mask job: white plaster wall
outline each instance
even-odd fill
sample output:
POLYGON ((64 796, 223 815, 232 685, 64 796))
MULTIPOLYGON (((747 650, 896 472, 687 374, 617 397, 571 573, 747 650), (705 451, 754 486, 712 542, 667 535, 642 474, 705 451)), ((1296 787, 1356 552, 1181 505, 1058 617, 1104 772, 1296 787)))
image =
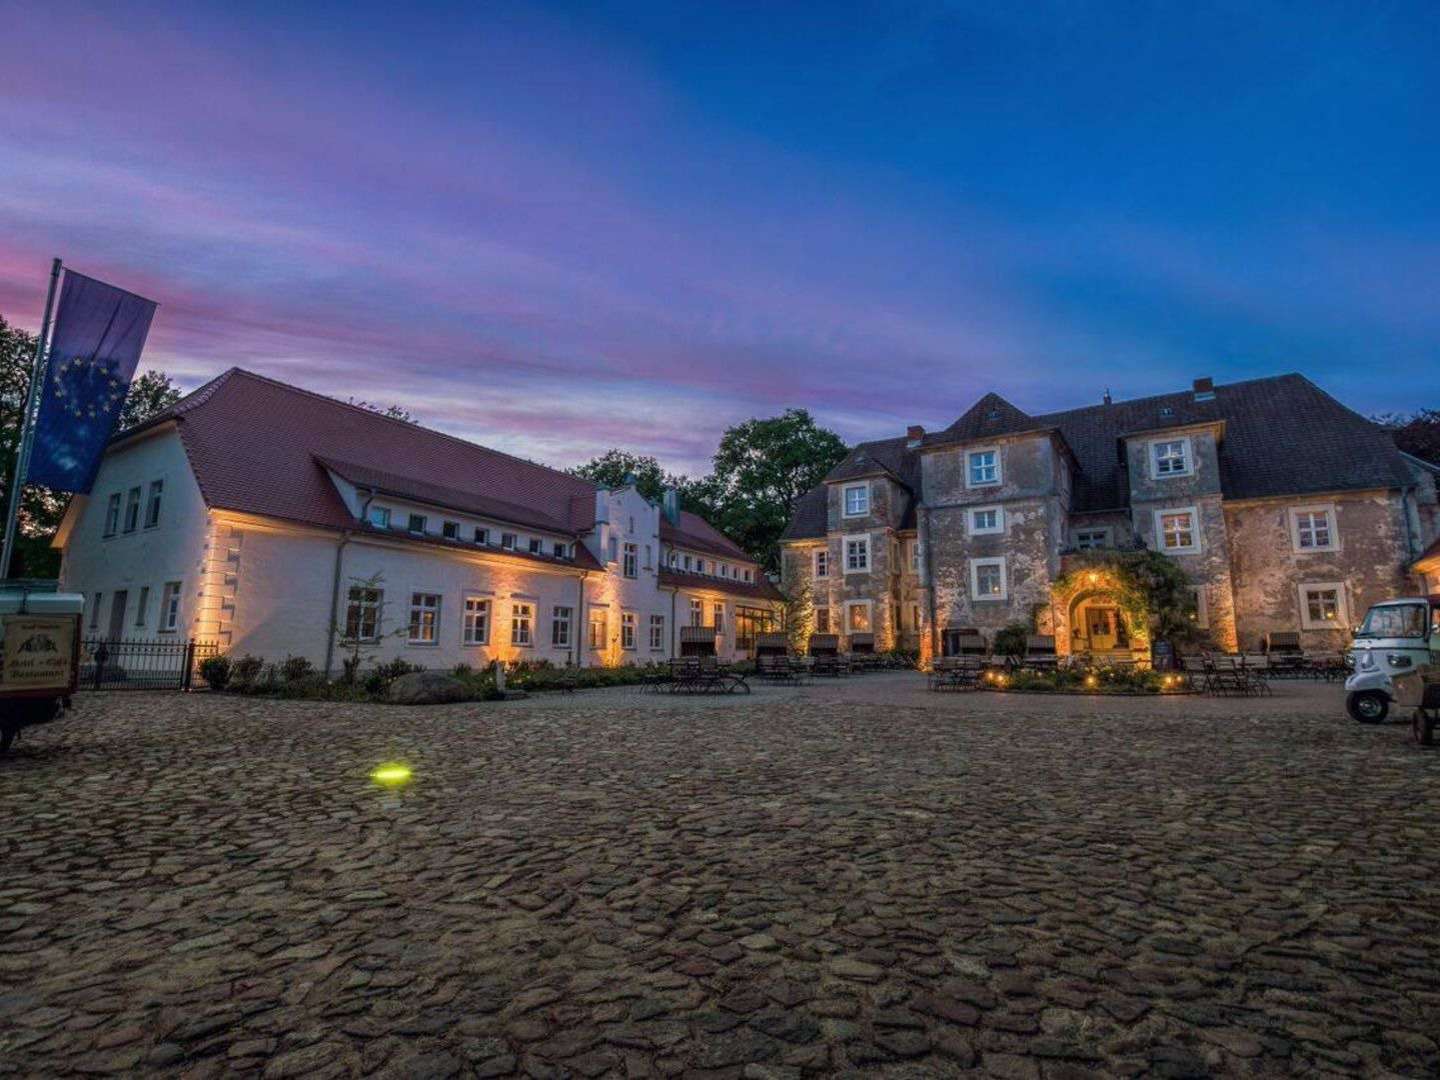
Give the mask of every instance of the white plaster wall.
POLYGON ((103 594, 96 630, 107 634, 115 592, 123 589, 128 593, 124 635, 145 638, 157 635, 164 583, 181 581, 181 609, 176 638, 185 638, 192 632, 200 586, 207 513, 178 434, 172 428, 110 453, 103 460, 92 492, 73 524, 62 557, 60 588, 86 594, 85 628, 90 628, 96 591, 103 594), (137 485, 141 490, 140 524, 135 532, 103 537, 108 498, 113 492, 121 494, 122 524, 126 492, 137 485), (158 478, 165 482, 159 524, 147 529, 143 524, 150 483, 158 478), (137 607, 142 587, 150 589, 143 624, 137 626, 137 607))
POLYGON ((674 635, 670 592, 659 589, 658 579, 661 555, 659 531, 661 511, 631 487, 597 493, 597 526, 584 543, 606 568, 605 575, 591 575, 586 582, 586 609, 581 623, 583 652, 581 661, 587 665, 645 663, 671 657, 674 635), (588 649, 588 621, 591 608, 605 609, 608 640, 603 650, 588 649), (627 650, 622 647, 621 620, 624 612, 634 612, 636 625, 635 649, 627 650), (649 625, 651 616, 657 614, 666 619, 662 650, 649 649, 649 625), (637 552, 637 577, 623 577, 623 552, 625 543, 635 543, 637 552), (612 538, 616 557, 610 558, 612 538))

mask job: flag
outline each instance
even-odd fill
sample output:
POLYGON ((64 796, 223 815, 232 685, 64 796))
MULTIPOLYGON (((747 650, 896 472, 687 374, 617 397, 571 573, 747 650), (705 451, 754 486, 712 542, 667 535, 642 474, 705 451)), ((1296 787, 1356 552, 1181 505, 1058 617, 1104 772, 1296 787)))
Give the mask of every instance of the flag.
POLYGON ((26 481, 63 491, 82 493, 90 491, 105 447, 115 429, 157 305, 151 301, 66 269, 50 345, 26 481))

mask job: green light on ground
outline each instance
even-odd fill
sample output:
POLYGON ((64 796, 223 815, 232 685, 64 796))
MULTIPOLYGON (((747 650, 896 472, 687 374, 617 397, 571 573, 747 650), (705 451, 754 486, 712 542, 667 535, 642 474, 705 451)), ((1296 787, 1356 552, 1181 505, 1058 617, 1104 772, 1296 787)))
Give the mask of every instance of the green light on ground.
POLYGON ((370 777, 374 782, 384 787, 394 789, 402 786, 409 782, 412 777, 412 771, 408 766, 398 763, 385 763, 378 766, 371 772, 370 777))

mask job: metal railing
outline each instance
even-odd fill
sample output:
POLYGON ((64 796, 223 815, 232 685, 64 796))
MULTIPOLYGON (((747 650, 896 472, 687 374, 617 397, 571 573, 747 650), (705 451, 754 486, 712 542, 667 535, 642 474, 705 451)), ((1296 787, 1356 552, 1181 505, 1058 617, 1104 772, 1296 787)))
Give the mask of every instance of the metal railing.
POLYGON ((219 644, 188 639, 135 639, 90 637, 82 641, 82 654, 78 684, 81 690, 188 690, 203 684, 198 671, 201 661, 219 654, 219 644))

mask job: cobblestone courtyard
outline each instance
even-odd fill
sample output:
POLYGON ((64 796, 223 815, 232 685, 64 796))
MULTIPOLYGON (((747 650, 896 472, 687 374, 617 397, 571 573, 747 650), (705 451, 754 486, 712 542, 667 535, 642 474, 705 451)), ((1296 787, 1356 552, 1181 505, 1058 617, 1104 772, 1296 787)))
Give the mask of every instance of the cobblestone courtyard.
POLYGON ((402 710, 173 695, 85 696, 75 717, 25 737, 0 771, 0 1073, 261 1074, 268 1077, 720 1074, 763 1077, 848 1071, 916 1076, 976 1069, 1005 1077, 1345 1074, 1433 1076, 1440 1067, 1440 754, 1413 749, 1401 727, 1359 728, 1343 718, 1338 689, 1284 685, 1270 702, 927 695, 914 675, 892 675, 724 702, 681 702, 610 691, 513 703, 402 710), (392 757, 414 766, 414 783, 397 798, 370 785, 369 769, 392 757))

